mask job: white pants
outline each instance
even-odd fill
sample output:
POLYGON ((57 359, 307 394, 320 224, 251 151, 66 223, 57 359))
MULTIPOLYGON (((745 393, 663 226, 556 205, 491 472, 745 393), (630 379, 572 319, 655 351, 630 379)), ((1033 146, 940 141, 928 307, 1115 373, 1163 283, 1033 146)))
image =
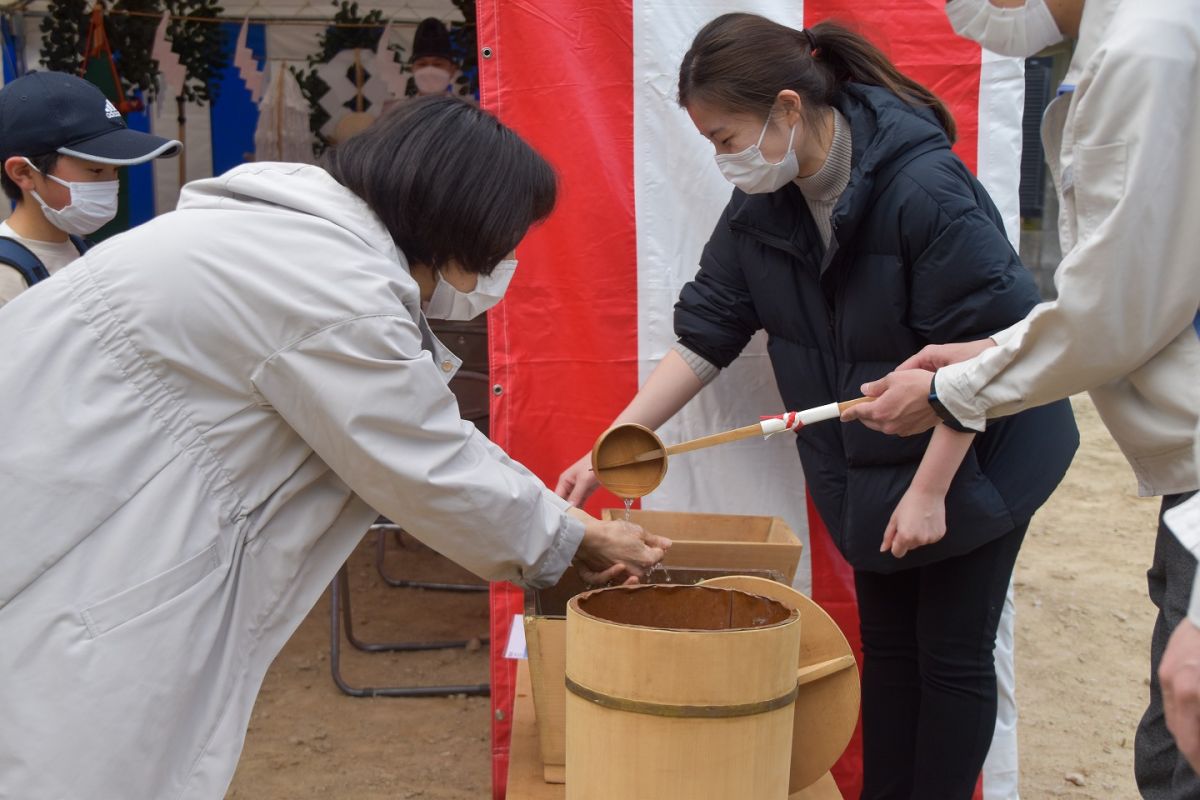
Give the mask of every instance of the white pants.
POLYGON ((997 720, 992 743, 983 767, 983 800, 1019 800, 1018 786, 1019 776, 1017 725, 1018 719, 1015 690, 1014 637, 1015 604, 1013 584, 1010 580, 1003 611, 997 631, 995 649, 995 664, 998 688, 997 720))

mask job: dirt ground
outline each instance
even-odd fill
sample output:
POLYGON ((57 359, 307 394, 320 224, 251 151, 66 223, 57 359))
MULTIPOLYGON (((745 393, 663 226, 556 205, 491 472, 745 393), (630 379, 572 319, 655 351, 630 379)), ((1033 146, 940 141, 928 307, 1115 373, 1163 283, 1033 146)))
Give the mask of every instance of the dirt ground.
POLYGON ((1067 478, 1034 521, 1016 567, 1016 648, 1022 795, 1027 798, 1063 797, 1115 800, 1138 797, 1132 774, 1134 732, 1148 696, 1149 640, 1155 612, 1147 596, 1145 573, 1151 562, 1159 501, 1137 497, 1132 473, 1087 399, 1074 402, 1082 443, 1067 478), (1083 787, 1066 782, 1067 773, 1077 773, 1085 781, 1083 787))
MULTIPOLYGON (((1132 776, 1133 733, 1147 694, 1148 642, 1154 612, 1146 596, 1145 573, 1151 556, 1158 503, 1136 497, 1131 472, 1086 399, 1075 402, 1083 443, 1067 479, 1034 522, 1017 566, 1017 676, 1020 713, 1021 791, 1026 800, 1055 797, 1119 800, 1137 797, 1132 776)), ((484 798, 490 796, 489 707, 487 698, 407 699, 357 699, 340 694, 330 679, 328 595, 308 617, 271 668, 254 712, 241 763, 227 797, 247 800, 484 798)), ((371 542, 364 542, 350 564, 355 632, 362 640, 473 638, 487 630, 486 595, 455 595, 387 587, 375 572, 371 542)), ((475 683, 487 681, 486 648, 400 654, 363 654, 343 644, 343 676, 354 685, 475 683)), ((471 580, 469 576, 418 547, 388 544, 388 569, 446 580, 471 580)))
MULTIPOLYGON (((227 797, 231 800, 441 800, 490 797, 490 708, 488 697, 410 698, 357 698, 342 694, 332 682, 330 666, 330 607, 328 591, 273 663, 255 707, 240 764, 227 797)), ((488 628, 487 593, 462 594, 387 587, 375 567, 374 535, 362 543, 349 565, 354 635, 363 642, 468 640, 486 635, 488 628)), ((362 653, 349 646, 342 637, 341 676, 354 687, 487 683, 488 677, 487 645, 416 653, 362 653)), ((388 534, 386 567, 394 577, 414 577, 434 581, 479 583, 477 579, 405 537, 402 548, 388 534)))

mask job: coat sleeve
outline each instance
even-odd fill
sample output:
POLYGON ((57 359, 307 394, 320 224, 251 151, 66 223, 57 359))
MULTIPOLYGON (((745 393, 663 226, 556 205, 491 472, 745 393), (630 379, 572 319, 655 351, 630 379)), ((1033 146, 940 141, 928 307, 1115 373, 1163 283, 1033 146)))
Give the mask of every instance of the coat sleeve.
POLYGON ((938 393, 949 410, 964 423, 981 430, 986 418, 1007 415, 1104 384, 1131 372, 1190 329, 1200 304, 1200 238, 1195 187, 1200 180, 1200 139, 1196 134, 1196 103, 1182 101, 1198 94, 1196 51, 1180 41, 1187 32, 1166 29, 1096 54, 1099 62, 1087 85, 1080 84, 1073 129, 1077 134, 1060 192, 1073 200, 1076 244, 1064 257, 1055 275, 1058 299, 1038 306, 1028 318, 1003 335, 1000 344, 973 359, 938 371, 938 393))
POLYGON ((269 356, 254 373, 253 383, 261 398, 283 418, 358 496, 434 549, 488 580, 511 580, 533 588, 554 584, 568 565, 583 538, 583 524, 564 513, 568 505, 459 417, 455 400, 428 352, 421 349, 419 328, 407 316, 374 315, 333 324, 269 356))
POLYGON ((969 341, 994 335, 1024 317, 1039 300, 1035 282, 1014 251, 1001 225, 999 215, 984 192, 964 173, 958 177, 944 169, 935 172, 934 186, 916 186, 904 208, 905 217, 919 219, 921 224, 906 224, 905 259, 910 263, 908 325, 930 344, 969 341))
POLYGON ((728 208, 722 216, 702 253, 699 270, 694 279, 685 285, 675 306, 674 325, 679 342, 689 350, 722 370, 734 361, 761 326, 745 277, 738 262, 735 240, 728 226, 728 208))

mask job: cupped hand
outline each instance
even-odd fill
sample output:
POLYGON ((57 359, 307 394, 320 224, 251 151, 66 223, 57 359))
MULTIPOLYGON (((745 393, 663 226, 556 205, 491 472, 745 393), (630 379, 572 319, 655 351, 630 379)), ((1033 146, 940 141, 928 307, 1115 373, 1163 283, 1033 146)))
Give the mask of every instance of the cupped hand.
POLYGON ((885 531, 879 552, 891 552, 894 557, 902 558, 911 550, 934 543, 942 539, 946 532, 944 494, 936 493, 927 493, 910 488, 903 497, 891 517, 885 531))
POLYGON ((941 422, 928 402, 933 373, 921 369, 894 372, 876 381, 861 386, 864 395, 875 399, 871 402, 855 404, 842 413, 842 422, 859 421, 869 428, 890 435, 909 436, 925 432, 941 422))
POLYGON ((671 541, 667 538, 648 533, 640 526, 623 520, 604 522, 593 520, 586 524, 584 537, 576 554, 576 566, 584 580, 592 584, 606 583, 613 580, 644 577, 657 564, 661 562, 667 549, 671 547, 671 541))
POLYGON ((598 481, 591 467, 591 456, 590 451, 561 473, 555 489, 556 494, 577 507, 582 506, 599 485, 598 481))
POLYGON ((637 585, 641 580, 635 575, 630 575, 624 564, 616 564, 603 571, 593 571, 578 561, 574 564, 576 571, 586 584, 590 586, 604 586, 619 582, 622 585, 637 585))

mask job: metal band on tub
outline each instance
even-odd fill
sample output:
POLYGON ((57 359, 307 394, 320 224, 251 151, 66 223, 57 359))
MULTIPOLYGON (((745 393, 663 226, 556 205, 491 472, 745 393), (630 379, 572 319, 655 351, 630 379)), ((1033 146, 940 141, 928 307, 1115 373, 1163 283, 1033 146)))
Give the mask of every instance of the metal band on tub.
POLYGON ((567 690, 584 700, 608 709, 654 716, 678 718, 730 718, 757 715, 784 708, 795 702, 799 691, 798 684, 789 692, 773 699, 743 704, 717 706, 661 704, 616 697, 586 688, 575 682, 568 676, 565 680, 567 690))

